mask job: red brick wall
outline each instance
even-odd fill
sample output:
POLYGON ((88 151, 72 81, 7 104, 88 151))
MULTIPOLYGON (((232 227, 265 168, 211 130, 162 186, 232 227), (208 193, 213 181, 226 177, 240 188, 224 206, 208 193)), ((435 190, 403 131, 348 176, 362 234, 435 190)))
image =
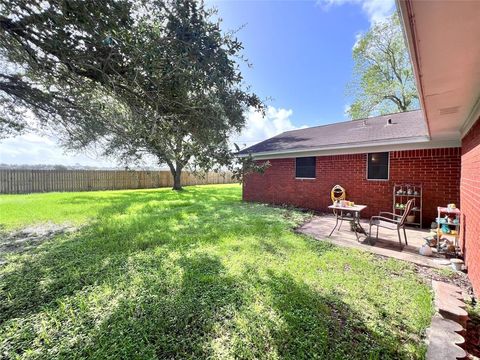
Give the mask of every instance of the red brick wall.
POLYGON ((390 181, 378 181, 366 180, 366 154, 361 154, 326 156, 317 157, 316 179, 310 180, 295 179, 295 158, 276 159, 270 160, 271 165, 264 174, 252 174, 248 175, 244 184, 243 199, 247 201, 252 201, 279 204, 289 204, 299 207, 324 211, 328 211, 327 206, 331 205, 330 192, 334 185, 339 184, 346 189, 348 200, 361 204, 365 204, 369 207, 361 215, 369 217, 381 211, 391 211, 393 199, 392 195, 394 183, 414 183, 423 185, 423 226, 429 226, 436 216, 436 206, 443 205, 453 202, 459 205, 460 167, 460 148, 447 148, 443 149, 412 150, 408 151, 394 151, 390 153, 390 181))
POLYGON ((462 217, 463 223, 461 241, 462 248, 468 268, 468 273, 473 285, 476 295, 480 297, 480 118, 476 123, 462 140, 461 171, 461 185, 460 189, 462 217))

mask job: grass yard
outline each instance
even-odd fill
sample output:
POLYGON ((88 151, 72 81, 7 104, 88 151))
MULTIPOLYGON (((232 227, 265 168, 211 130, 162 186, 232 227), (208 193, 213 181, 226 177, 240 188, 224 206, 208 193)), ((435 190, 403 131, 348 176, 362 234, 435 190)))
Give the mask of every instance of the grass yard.
POLYGON ((162 358, 221 359, 237 358, 248 359, 379 359, 422 358, 425 352, 422 337, 432 315, 431 294, 409 265, 397 261, 377 259, 370 254, 335 247, 295 233, 291 230, 309 216, 296 211, 241 202, 241 187, 237 185, 193 186, 178 194, 169 189, 21 195, 0 195, 0 220, 4 233, 40 222, 70 223, 83 226, 76 232, 57 236, 27 251, 7 254, 6 263, 0 266, 0 358, 61 358, 136 359, 162 358))

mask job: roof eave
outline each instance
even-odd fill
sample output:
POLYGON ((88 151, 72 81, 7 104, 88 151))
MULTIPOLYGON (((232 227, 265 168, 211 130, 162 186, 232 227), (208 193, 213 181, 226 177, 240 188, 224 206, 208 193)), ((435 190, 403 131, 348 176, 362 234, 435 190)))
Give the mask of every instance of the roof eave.
POLYGON ((312 148, 291 149, 287 150, 279 150, 262 152, 252 153, 254 152, 248 153, 238 154, 237 156, 240 158, 244 158, 249 156, 258 157, 270 156, 287 155, 309 152, 319 152, 331 150, 337 150, 353 148, 361 148, 369 146, 395 145, 429 142, 431 137, 425 136, 419 136, 417 137, 411 137, 402 139, 388 140, 379 140, 362 142, 352 143, 338 144, 312 148))
POLYGON ((463 138, 480 117, 480 81, 478 75, 480 60, 479 55, 471 56, 479 53, 480 47, 477 34, 480 28, 478 20, 480 9, 476 2, 424 2, 417 0, 395 0, 400 18, 415 77, 420 104, 427 124, 429 135, 434 139, 445 137, 463 138), (461 76, 456 77, 448 76, 455 69, 462 69, 461 76), (441 112, 449 108, 457 108, 449 114, 441 112), (428 34, 436 34, 438 41, 432 41, 433 37, 428 34), (446 74, 446 76, 437 76, 437 74, 446 74))
POLYGON ((420 61, 418 54, 417 44, 415 32, 414 18, 410 0, 395 0, 397 9, 398 9, 400 16, 399 16, 402 26, 403 32, 409 55, 414 72, 415 80, 417 87, 417 91, 419 96, 420 108, 423 114, 427 127, 428 135, 431 136, 430 126, 429 123, 425 106, 423 86, 421 78, 420 61))

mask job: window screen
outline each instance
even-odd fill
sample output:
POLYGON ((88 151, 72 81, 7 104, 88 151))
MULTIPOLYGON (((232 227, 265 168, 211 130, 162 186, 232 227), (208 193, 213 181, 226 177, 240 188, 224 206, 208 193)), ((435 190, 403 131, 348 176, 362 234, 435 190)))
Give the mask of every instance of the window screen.
POLYGON ((314 157, 298 157, 300 158, 296 158, 296 178, 315 178, 316 162, 316 158, 314 157))
POLYGON ((388 180, 389 176, 389 152, 384 152, 382 153, 368 153, 367 179, 372 180, 388 180))

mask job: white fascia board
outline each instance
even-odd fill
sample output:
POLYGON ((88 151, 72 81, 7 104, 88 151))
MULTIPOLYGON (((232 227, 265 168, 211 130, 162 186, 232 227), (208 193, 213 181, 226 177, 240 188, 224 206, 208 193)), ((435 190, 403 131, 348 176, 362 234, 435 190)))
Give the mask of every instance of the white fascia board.
MULTIPOLYGON (((259 153, 252 154, 252 157, 256 160, 263 160, 283 158, 287 158, 309 156, 318 156, 341 155, 355 154, 364 153, 383 152, 427 149, 460 147, 460 140, 446 140, 442 141, 428 141, 392 144, 380 144, 359 146, 329 148, 300 150, 279 152, 259 153)), ((245 157, 249 155, 243 155, 240 157, 245 157)))
MULTIPOLYGON (((400 20, 412 66, 415 77, 417 90, 419 97, 420 105, 426 121, 429 133, 433 138, 437 135, 430 132, 430 125, 426 107, 423 87, 421 67, 421 58, 419 53, 417 35, 416 37, 415 17, 413 11, 413 0, 395 0, 398 11, 400 16, 400 20)), ((461 139, 465 136, 471 128, 480 117, 480 96, 473 106, 471 111, 459 130, 461 139)))
POLYGON ((473 107, 468 117, 467 117, 460 130, 461 136, 463 138, 480 117, 480 97, 479 97, 473 107))
POLYGON ((428 118, 425 103, 421 69, 421 60, 419 55, 415 24, 415 18, 413 14, 412 4, 412 0, 395 0, 397 10, 399 14, 400 21, 403 32, 406 45, 407 45, 407 49, 413 69, 417 91, 419 96, 420 108, 421 109, 425 119, 429 135, 432 136, 430 129, 429 119, 428 118))

